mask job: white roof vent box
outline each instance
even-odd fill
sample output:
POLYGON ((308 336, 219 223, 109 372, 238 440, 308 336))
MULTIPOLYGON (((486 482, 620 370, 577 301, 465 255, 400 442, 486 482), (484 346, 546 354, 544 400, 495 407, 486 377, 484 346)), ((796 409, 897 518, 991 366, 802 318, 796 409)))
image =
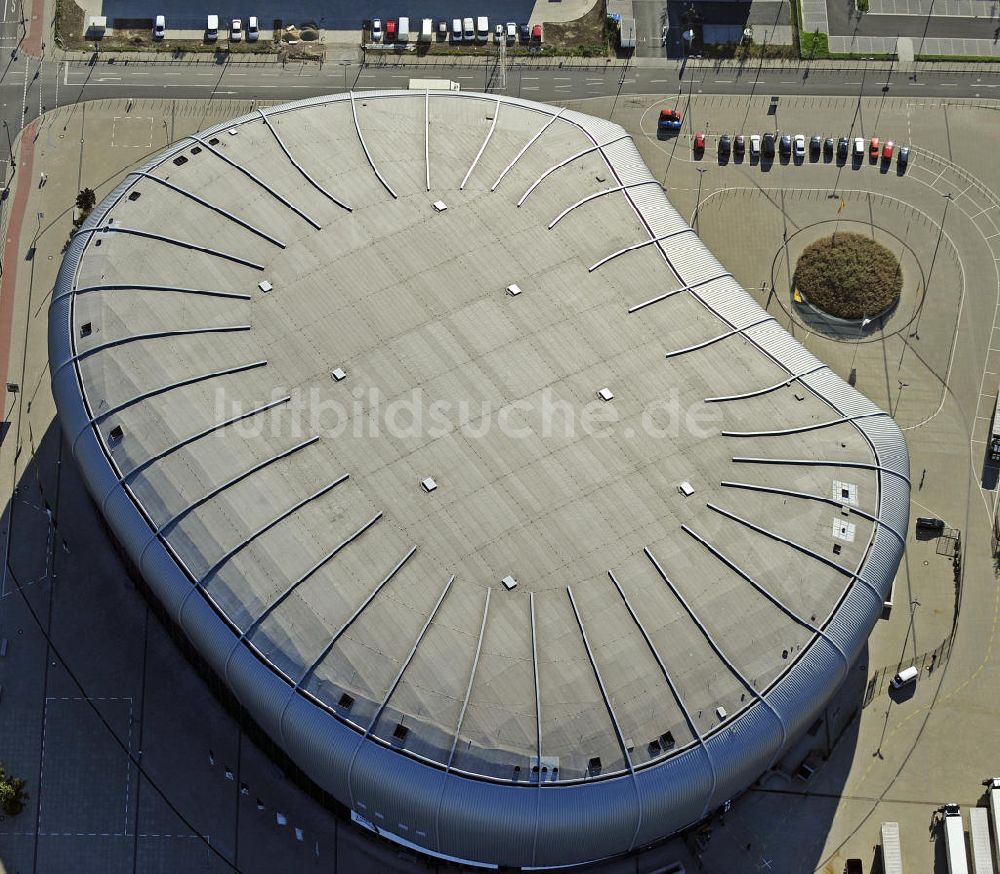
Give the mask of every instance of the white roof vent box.
POLYGON ((504 577, 501 581, 504 587, 509 591, 513 590, 518 584, 517 580, 512 576, 509 575, 504 577))
POLYGON ((683 481, 678 485, 677 489, 679 493, 685 497, 689 497, 694 494, 694 489, 692 485, 687 481, 683 481))

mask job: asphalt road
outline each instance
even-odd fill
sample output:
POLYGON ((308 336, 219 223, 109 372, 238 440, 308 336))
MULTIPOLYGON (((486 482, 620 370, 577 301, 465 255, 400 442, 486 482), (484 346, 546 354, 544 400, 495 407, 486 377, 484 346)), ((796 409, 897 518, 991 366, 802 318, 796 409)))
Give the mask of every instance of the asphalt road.
MULTIPOLYGON (((357 63, 291 64, 284 68, 277 64, 152 62, 138 61, 97 63, 40 60, 19 54, 0 67, 0 120, 6 122, 12 137, 27 123, 47 109, 83 101, 114 98, 203 98, 289 100, 352 89, 405 88, 410 77, 445 76, 459 83, 464 90, 489 90, 497 78, 482 64, 430 69, 418 66, 363 66, 357 63)), ((1000 71, 961 72, 938 70, 912 75, 855 65, 836 70, 814 69, 804 62, 798 67, 749 65, 743 68, 685 67, 675 61, 664 61, 662 66, 594 65, 583 67, 512 67, 507 76, 507 94, 548 102, 612 95, 657 94, 667 97, 689 94, 851 96, 971 97, 1000 98, 1000 71)), ((7 141, 0 135, 0 159, 7 160, 7 141)))

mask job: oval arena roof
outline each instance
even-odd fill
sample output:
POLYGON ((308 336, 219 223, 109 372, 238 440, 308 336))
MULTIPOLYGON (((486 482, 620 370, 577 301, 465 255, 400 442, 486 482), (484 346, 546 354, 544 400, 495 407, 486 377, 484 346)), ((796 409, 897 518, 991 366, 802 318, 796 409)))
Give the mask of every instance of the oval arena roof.
POLYGON ((328 97, 260 110, 178 142, 126 177, 74 236, 59 275, 50 315, 50 370, 63 428, 94 499, 156 596, 258 722, 315 781, 380 830, 431 852, 466 860, 524 866, 566 864, 622 853, 687 826, 752 783, 813 720, 860 651, 883 605, 903 550, 909 490, 906 446, 894 422, 798 344, 736 282, 676 212, 622 127, 578 112, 489 94, 381 92, 328 97))

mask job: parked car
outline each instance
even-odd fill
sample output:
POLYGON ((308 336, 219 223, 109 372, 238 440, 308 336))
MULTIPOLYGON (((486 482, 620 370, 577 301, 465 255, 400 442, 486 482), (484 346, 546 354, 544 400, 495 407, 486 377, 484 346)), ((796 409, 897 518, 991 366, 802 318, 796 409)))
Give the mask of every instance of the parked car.
POLYGON ((447 20, 438 20, 437 31, 437 39, 440 43, 448 41, 449 29, 447 20))
POLYGON ((750 153, 751 157, 759 157, 761 153, 761 136, 758 134, 752 134, 750 137, 750 153))
POLYGON ((847 136, 843 136, 838 139, 837 154, 838 158, 846 160, 849 152, 849 140, 847 136))
POLYGON ((152 35, 155 40, 162 40, 165 35, 165 15, 157 15, 154 21, 154 25, 152 35))
POLYGON ((762 154, 764 158, 773 159, 775 152, 775 135, 770 133, 763 134, 762 147, 762 154))
POLYGON ((503 23, 496 23, 494 30, 494 43, 499 44, 505 42, 505 29, 503 23))
POLYGON ((794 139, 794 152, 796 159, 804 159, 806 151, 805 137, 801 134, 797 134, 794 139))
POLYGON ((475 38, 475 29, 473 17, 465 17, 463 20, 463 42, 474 42, 475 38))
POLYGON ((823 151, 824 155, 827 159, 832 158, 834 154, 835 144, 833 137, 828 137, 824 140, 823 147, 823 151))
POLYGON ((506 41, 509 46, 515 43, 517 38, 517 26, 515 22, 507 22, 505 27, 506 31, 506 41))
POLYGON ((857 161, 861 161, 864 157, 865 147, 864 139, 861 137, 856 137, 854 141, 853 155, 857 161))
POLYGON ((207 16, 206 41, 213 42, 217 40, 218 36, 219 20, 218 15, 211 14, 207 16))
POLYGON ((386 21, 385 30, 385 36, 384 38, 386 43, 395 43, 396 41, 398 32, 396 19, 390 19, 386 21))
POLYGON ((463 39, 462 18, 455 18, 452 20, 451 41, 454 44, 458 44, 462 42, 463 39))
POLYGON ((790 135, 785 134, 780 136, 779 150, 781 155, 787 156, 791 154, 791 148, 792 148, 790 135))
POLYGON ((916 526, 918 529, 922 529, 938 531, 943 531, 945 527, 945 522, 939 518, 929 517, 918 517, 916 521, 916 526))
POLYGON ((243 34, 242 23, 240 19, 232 19, 230 33, 229 37, 230 41, 237 42, 242 40, 243 34))
POLYGON ((909 147, 905 145, 899 148, 897 159, 897 166, 903 168, 907 167, 909 155, 909 147))
POLYGON ((531 36, 531 30, 526 22, 519 25, 519 37, 521 43, 529 43, 531 36))
POLYGON ((486 16, 478 16, 476 22, 475 41, 479 43, 486 43, 488 40, 490 31, 488 17, 486 16))
POLYGON ((818 135, 813 135, 810 140, 810 155, 815 159, 819 157, 822 145, 822 138, 818 135))
POLYGON ((734 143, 734 152, 736 157, 740 159, 745 155, 745 140, 744 135, 736 135, 734 143))
POLYGON ((694 152, 703 152, 705 148, 705 137, 703 132, 697 132, 694 139, 693 148, 694 152))
POLYGON ((727 134, 725 134, 720 137, 718 144, 718 154, 721 159, 728 159, 731 151, 731 137, 727 134))
POLYGON ((883 162, 891 162, 893 156, 894 144, 892 140, 884 142, 881 155, 883 162))
POLYGON ((878 158, 880 150, 880 141, 878 137, 872 137, 869 146, 869 155, 872 161, 878 158))
POLYGON ((542 27, 540 24, 536 24, 532 27, 531 34, 531 42, 536 44, 540 44, 543 38, 542 27))
MULTIPOLYGON (((259 39, 259 26, 258 19, 255 15, 248 18, 247 35, 247 40, 254 42, 259 39)), ((381 25, 379 22, 379 39, 381 39, 381 25)))
POLYGON ((657 126, 659 131, 677 131, 681 129, 682 123, 682 116, 676 109, 662 109, 660 112, 657 126))

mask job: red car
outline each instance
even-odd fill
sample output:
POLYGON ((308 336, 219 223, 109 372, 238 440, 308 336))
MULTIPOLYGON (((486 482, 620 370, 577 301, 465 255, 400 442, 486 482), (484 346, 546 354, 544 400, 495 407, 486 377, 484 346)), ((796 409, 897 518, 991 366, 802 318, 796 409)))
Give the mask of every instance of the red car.
POLYGON ((894 142, 890 140, 883 145, 881 156, 884 161, 891 161, 893 154, 894 142))
POLYGON ((701 152, 705 150, 705 136, 703 132, 697 132, 694 139, 693 149, 697 152, 701 152))
POLYGON ((682 117, 680 113, 673 109, 662 109, 659 114, 658 125, 658 130, 680 130, 682 123, 682 117))
POLYGON ((874 160, 878 158, 880 150, 880 140, 876 137, 872 137, 870 141, 869 151, 869 155, 872 160, 874 160))
POLYGON ((531 33, 531 41, 536 44, 540 44, 542 41, 542 28, 540 24, 537 24, 533 26, 531 33))
POLYGON ((386 21, 385 32, 385 42, 390 43, 396 42, 397 34, 397 21, 394 19, 390 19, 386 21))

